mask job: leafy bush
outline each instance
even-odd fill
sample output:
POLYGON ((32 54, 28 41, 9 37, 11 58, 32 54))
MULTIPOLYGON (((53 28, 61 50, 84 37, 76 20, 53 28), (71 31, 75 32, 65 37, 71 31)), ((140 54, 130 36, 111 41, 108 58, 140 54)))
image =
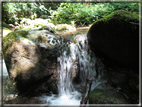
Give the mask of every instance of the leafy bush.
POLYGON ((115 11, 116 10, 123 10, 133 12, 139 12, 139 3, 109 3, 110 7, 113 7, 115 11))
POLYGON ((53 10, 57 8, 60 3, 41 3, 35 2, 37 3, 3 3, 2 8, 2 15, 3 13, 2 17, 4 22, 10 24, 14 24, 15 22, 15 21, 19 23, 19 18, 28 18, 33 19, 38 18, 42 15, 48 15, 49 17, 50 13, 48 12, 49 8, 53 10))
POLYGON ((3 27, 10 28, 10 26, 4 22, 2 24, 3 27))
POLYGON ((13 9, 13 5, 9 6, 7 3, 3 3, 2 12, 2 18, 3 22, 7 23, 8 24, 14 24, 15 22, 15 20, 13 16, 15 16, 13 14, 12 7, 13 9))
POLYGON ((107 15, 116 10, 124 10, 134 12, 139 12, 139 4, 137 3, 96 3, 98 4, 92 3, 61 3, 58 9, 56 10, 50 10, 51 18, 53 23, 55 24, 59 23, 57 24, 65 23, 69 24, 72 22, 70 21, 75 21, 75 24, 78 26, 83 26, 88 25, 101 18, 102 18, 107 15))
POLYGON ((76 26, 83 26, 91 24, 95 21, 107 15, 116 10, 124 10, 134 12, 139 12, 139 3, 45 3, 38 2, 34 3, 3 3, 2 13, 3 15, 3 21, 6 23, 10 24, 10 23, 14 24, 15 22, 19 23, 19 18, 28 18, 33 19, 41 17, 42 18, 50 18, 54 24, 61 24, 65 23, 69 24, 73 21, 75 22, 76 26), (47 15, 45 16, 42 15, 47 15))

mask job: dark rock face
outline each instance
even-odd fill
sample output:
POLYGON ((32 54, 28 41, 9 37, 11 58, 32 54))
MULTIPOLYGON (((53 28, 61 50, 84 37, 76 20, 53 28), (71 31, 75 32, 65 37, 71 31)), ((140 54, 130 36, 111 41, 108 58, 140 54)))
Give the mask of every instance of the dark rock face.
POLYGON ((108 59, 122 66, 127 67, 134 68, 138 69, 139 63, 139 24, 138 26, 139 20, 139 16, 135 13, 128 12, 124 11, 115 11, 109 15, 95 22, 94 23, 90 28, 87 35, 88 37, 88 39, 89 45, 96 55, 97 56, 102 57, 107 60, 108 59))
POLYGON ((37 99, 33 98, 24 98, 26 99, 22 98, 14 98, 16 99, 6 101, 6 102, 3 103, 8 104, 43 104, 43 102, 37 99))
MULTIPOLYGON (((101 88, 95 89, 90 93, 89 102, 91 104, 129 104, 138 104, 139 102, 139 49, 139 18, 138 14, 124 11, 115 11, 109 15, 95 22, 94 23, 90 28, 87 35, 90 48, 91 48, 96 55, 96 56, 100 58, 104 65, 105 69, 105 71, 103 77, 106 81, 106 84, 110 85, 111 89, 105 89, 105 86, 102 85, 101 88)), ((96 68, 97 70, 97 65, 96 68)))

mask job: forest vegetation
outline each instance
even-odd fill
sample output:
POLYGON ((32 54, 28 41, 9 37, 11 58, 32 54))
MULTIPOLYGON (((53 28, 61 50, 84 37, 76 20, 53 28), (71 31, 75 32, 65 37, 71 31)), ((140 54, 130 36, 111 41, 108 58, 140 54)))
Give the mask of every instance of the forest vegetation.
POLYGON ((68 3, 70 2, 62 3, 48 3, 44 2, 26 3, 9 3, 3 2, 2 9, 2 16, 3 26, 6 26, 5 23, 10 24, 19 24, 22 19, 25 18, 35 19, 36 18, 50 19, 50 23, 51 22, 55 24, 64 24, 62 23, 70 24, 74 24, 77 26, 87 26, 97 20, 104 17, 105 16, 116 10, 123 10, 133 12, 139 12, 139 3, 135 2, 136 3, 127 3, 129 2, 121 3, 112 2, 108 3, 68 3))

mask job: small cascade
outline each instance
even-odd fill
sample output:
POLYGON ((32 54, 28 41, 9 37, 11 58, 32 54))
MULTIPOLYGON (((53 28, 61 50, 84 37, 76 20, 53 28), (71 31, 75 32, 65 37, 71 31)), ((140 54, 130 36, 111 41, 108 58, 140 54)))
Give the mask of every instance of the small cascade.
POLYGON ((63 38, 59 41, 58 42, 62 47, 60 50, 59 54, 60 54, 57 60, 59 64, 58 69, 59 76, 59 80, 58 87, 59 95, 57 96, 53 94, 49 97, 46 96, 42 97, 42 100, 46 100, 47 102, 48 103, 52 105, 78 105, 79 107, 81 99, 82 95, 82 92, 78 90, 80 88, 84 86, 85 86, 85 84, 87 76, 87 72, 89 73, 88 76, 88 78, 92 76, 94 77, 95 81, 93 81, 91 90, 93 90, 96 86, 100 84, 100 78, 101 76, 96 73, 95 65, 96 61, 96 57, 95 56, 88 48, 87 38, 86 34, 82 35, 78 35, 73 38, 77 41, 75 42, 68 41, 64 42, 63 38), (76 77, 79 81, 79 83, 77 84, 73 83, 73 81, 76 77), (96 77, 98 78, 95 78, 96 77))

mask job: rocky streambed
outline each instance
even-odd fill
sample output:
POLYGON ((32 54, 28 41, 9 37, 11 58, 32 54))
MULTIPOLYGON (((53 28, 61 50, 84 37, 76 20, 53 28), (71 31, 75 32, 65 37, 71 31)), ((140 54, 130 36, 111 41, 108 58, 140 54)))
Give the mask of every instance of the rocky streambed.
MULTIPOLYGON (((40 24, 36 23, 25 23, 25 27, 21 24, 22 25, 18 26, 11 30, 6 28, 3 29, 3 37, 4 35, 3 44, 3 51, 7 69, 9 76, 10 77, 5 77, 2 79, 6 82, 3 82, 4 92, 3 103, 6 104, 13 103, 14 105, 16 101, 12 99, 16 99, 15 98, 20 102, 17 104, 24 103, 26 99, 22 100, 23 99, 19 100, 17 99, 25 97, 28 99, 32 97, 39 96, 43 93, 50 93, 51 90, 53 94, 57 94, 58 92, 57 86, 58 82, 58 78, 59 76, 57 70, 58 65, 57 61, 57 57, 62 53, 61 49, 67 46, 67 42, 75 42, 76 40, 74 39, 75 35, 87 33, 89 27, 83 28, 76 30, 76 28, 70 25, 64 24, 58 25, 58 29, 54 24, 45 23, 44 19, 44 23, 41 27, 41 24, 42 20, 38 19, 33 22, 37 22, 40 20, 40 24), (55 33, 55 29, 56 27, 56 31, 55 33), (72 34, 68 33, 71 32, 72 34)), ((30 103, 29 101, 28 104, 30 103)))
MULTIPOLYGON (((139 104, 139 64, 138 60, 139 53, 138 49, 139 45, 139 28, 138 24, 134 24, 139 22, 139 18, 137 14, 129 12, 121 11, 115 11, 115 12, 93 23, 92 26, 79 28, 75 28, 73 25, 69 25, 65 24, 55 25, 44 20, 39 19, 31 21, 25 19, 21 21, 21 25, 14 28, 13 31, 8 29, 3 29, 4 36, 3 43, 3 49, 4 57, 8 71, 11 83, 6 83, 10 80, 8 78, 4 78, 5 81, 3 86, 7 89, 5 85, 11 84, 12 87, 11 90, 15 87, 16 96, 13 96, 11 99, 7 100, 9 98, 4 97, 4 104, 23 104, 25 103, 30 104, 32 103, 37 104, 45 103, 41 101, 34 98, 36 96, 40 96, 44 93, 51 93, 58 94, 58 83, 59 73, 57 69, 59 67, 59 63, 57 61, 57 57, 63 54, 61 50, 65 49, 67 53, 65 54, 69 54, 70 52, 69 48, 71 43, 76 44, 78 39, 85 34, 87 34, 88 42, 90 48, 92 53, 90 57, 90 61, 94 61, 94 64, 90 65, 91 67, 90 71, 94 71, 92 74, 95 79, 93 87, 90 94, 89 100, 89 104, 139 104), (92 57, 95 53, 96 58, 92 57), (39 22, 36 20, 40 20, 39 22)), ((73 69, 74 73, 73 78, 75 83, 79 83, 81 80, 78 79, 79 75, 83 75, 84 74, 74 72, 77 71, 82 71, 79 69, 83 64, 79 67, 76 62, 80 62, 78 60, 74 60, 74 66, 77 65, 77 69, 73 69)), ((79 51, 79 55, 83 54, 83 52, 79 51)), ((82 49, 83 45, 78 45, 82 49)), ((88 45, 84 46, 88 47, 88 45)))

